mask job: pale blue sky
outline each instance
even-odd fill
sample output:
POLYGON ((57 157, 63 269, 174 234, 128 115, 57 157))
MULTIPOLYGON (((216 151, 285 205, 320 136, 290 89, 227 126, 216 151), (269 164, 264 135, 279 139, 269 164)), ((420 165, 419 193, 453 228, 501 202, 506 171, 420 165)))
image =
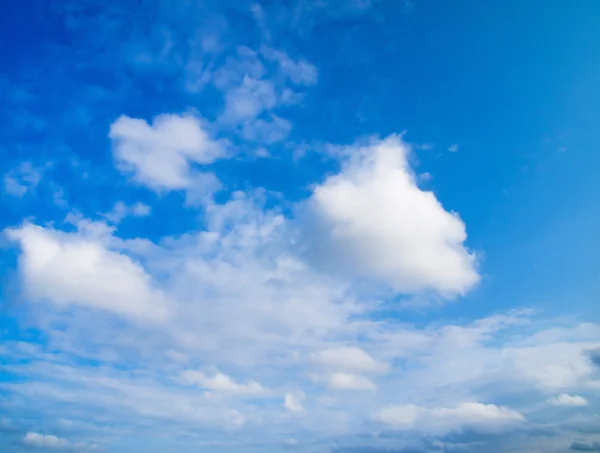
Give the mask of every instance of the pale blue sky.
POLYGON ((196 452, 283 451, 351 453, 600 451, 600 309, 600 209, 599 147, 600 101, 600 5, 595 1, 534 1, 334 0, 272 2, 155 0, 34 2, 9 1, 0 21, 0 171, 2 175, 0 257, 0 448, 9 451, 196 452))

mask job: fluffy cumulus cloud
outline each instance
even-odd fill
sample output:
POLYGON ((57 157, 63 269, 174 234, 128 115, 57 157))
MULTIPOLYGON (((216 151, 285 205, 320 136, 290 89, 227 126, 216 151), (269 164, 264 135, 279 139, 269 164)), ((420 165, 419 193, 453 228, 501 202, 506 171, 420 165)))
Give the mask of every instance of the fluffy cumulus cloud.
POLYGON ((49 301, 61 306, 71 304, 109 311, 130 317, 157 322, 163 322, 168 315, 168 300, 161 291, 153 287, 151 279, 137 262, 116 250, 110 250, 104 240, 102 230, 79 233, 67 233, 25 223, 21 228, 7 230, 8 237, 19 243, 23 252, 19 259, 19 267, 23 281, 23 288, 28 298, 40 301, 49 301))
POLYGON ((466 234, 465 225, 457 214, 445 210, 433 193, 419 189, 408 159, 409 148, 399 137, 393 136, 384 140, 346 150, 349 155, 340 173, 329 177, 315 188, 307 206, 318 228, 314 253, 319 255, 331 265, 383 282, 397 291, 405 293, 433 290, 446 297, 464 294, 478 282, 479 276, 476 267, 476 256, 465 247, 466 234))
POLYGON ((206 179, 195 175, 194 164, 205 165, 227 156, 227 146, 225 142, 212 139, 200 119, 190 115, 165 115, 156 116, 150 125, 145 120, 123 116, 119 117, 111 126, 109 135, 113 143, 113 150, 116 163, 121 170, 129 174, 138 182, 155 190, 174 190, 191 188, 200 181, 205 183, 206 179))

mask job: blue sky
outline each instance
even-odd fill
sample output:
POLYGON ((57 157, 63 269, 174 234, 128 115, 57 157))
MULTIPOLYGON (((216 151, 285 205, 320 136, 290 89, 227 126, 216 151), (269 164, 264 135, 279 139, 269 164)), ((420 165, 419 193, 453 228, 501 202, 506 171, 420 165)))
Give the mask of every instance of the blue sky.
POLYGON ((424 453, 600 451, 600 272, 599 149, 600 7, 595 1, 532 1, 334 0, 273 2, 160 0, 51 2, 9 2, 0 22, 5 37, 0 44, 0 171, 2 175, 0 230, 0 449, 12 452, 249 452, 424 453))

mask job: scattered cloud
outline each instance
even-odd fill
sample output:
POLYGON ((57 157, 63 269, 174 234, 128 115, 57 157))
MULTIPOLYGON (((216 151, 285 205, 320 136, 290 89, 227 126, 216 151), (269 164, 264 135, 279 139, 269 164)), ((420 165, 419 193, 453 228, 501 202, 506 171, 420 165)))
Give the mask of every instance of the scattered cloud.
POLYGON ((241 135, 244 139, 253 142, 257 142, 268 145, 284 140, 289 134, 292 128, 291 124, 289 121, 273 115, 268 119, 257 119, 244 122, 242 126, 241 135))
POLYGON ((116 224, 120 223, 123 219, 129 216, 138 217, 145 217, 149 216, 151 212, 151 208, 149 205, 139 202, 132 205, 128 205, 121 201, 116 203, 115 204, 112 210, 103 216, 112 223, 116 224))
POLYGON ((213 376, 208 376, 202 372, 191 370, 184 371, 181 377, 184 382, 196 385, 201 388, 212 391, 229 393, 239 395, 261 395, 266 393, 266 389, 255 381, 251 381, 244 383, 237 383, 229 376, 217 371, 213 376))
POLYGON ((473 402, 459 403, 456 407, 448 408, 441 407, 429 408, 413 405, 388 406, 380 411, 377 418, 381 422, 392 426, 398 429, 418 429, 435 432, 446 432, 459 429, 469 428, 474 429, 493 430, 505 428, 516 423, 522 423, 525 419, 522 414, 510 409, 492 404, 485 404, 473 402))
POLYGON ((40 434, 33 432, 28 432, 23 439, 23 443, 28 446, 38 448, 46 449, 61 450, 69 449, 73 446, 68 440, 51 435, 46 435, 40 434))
POLYGON ((434 149, 434 144, 430 143, 418 143, 416 144, 412 144, 412 147, 416 150, 421 150, 428 151, 434 149))
POLYGON ((277 98, 274 86, 271 81, 255 79, 245 75, 240 86, 230 89, 225 96, 225 107, 219 121, 229 124, 238 124, 255 118, 261 115, 262 113, 271 109, 276 105, 277 98))
MULTIPOLYGON (((84 53, 76 45, 75 74, 101 74, 111 88, 87 87, 102 103, 72 93, 82 111, 68 114, 95 143, 104 143, 107 134, 92 127, 114 118, 108 133, 115 168, 105 168, 103 145, 88 157, 86 146, 74 151, 93 161, 80 181, 50 180, 50 172, 27 161, 4 174, 4 191, 15 198, 46 190, 56 206, 84 213, 56 219, 40 210, 19 226, 6 228, 3 233, 17 246, 18 329, 5 329, 9 336, 0 348, 4 372, 0 391, 17 420, 0 426, 26 447, 72 451, 95 449, 94 445, 31 431, 40 428, 75 440, 83 432, 118 440, 128 437, 169 440, 178 452, 181 439, 198 446, 260 450, 295 447, 301 435, 316 450, 379 452, 405 452, 483 448, 491 437, 503 448, 498 432, 518 427, 525 437, 537 429, 553 442, 567 446, 576 433, 595 433, 596 417, 560 419, 566 410, 552 406, 587 406, 585 394, 598 388, 600 326, 538 317, 528 311, 516 311, 451 321, 435 314, 426 319, 402 312, 412 301, 439 302, 469 293, 479 282, 478 254, 468 248, 465 222, 424 185, 433 175, 417 172, 411 162, 411 147, 398 135, 343 146, 314 144, 318 134, 296 144, 286 140, 304 129, 296 120, 328 106, 310 99, 312 86, 330 77, 328 65, 318 68, 294 48, 275 48, 284 24, 307 25, 358 16, 384 6, 379 0, 292 2, 284 9, 277 4, 220 6, 222 2, 156 2, 151 6, 116 4, 87 20, 87 8, 60 4, 51 16, 74 44, 85 40, 84 53), (270 190, 286 177, 275 173, 263 189, 246 175, 245 156, 284 161, 280 148, 299 156, 312 147, 330 149, 322 166, 297 172, 307 185, 275 193, 270 190), (155 206, 136 202, 147 189, 158 193, 155 206), (128 217, 147 217, 160 217, 158 229, 149 222, 121 222, 128 217), (240 27, 225 20, 218 8, 240 17, 240 27), (121 173, 136 185, 113 184, 121 173), (29 426, 33 400, 37 427, 29 426), (123 91, 131 92, 134 106, 124 101, 123 91), (291 109, 307 108, 296 117, 291 109), (201 113, 185 106, 202 106, 201 113), (523 397, 511 408, 516 394, 523 397)), ((600 451, 595 442, 573 442, 571 450, 600 451)), ((53 44, 52 65, 72 59, 53 44)), ((397 9, 408 13, 413 3, 401 0, 397 9)), ((25 92, 10 95, 24 100, 34 97, 25 92)), ((79 138, 68 136, 67 143, 79 144, 79 138)), ((425 142, 412 149, 433 149, 425 142)))
POLYGON ((336 390, 376 390, 377 388, 376 384, 372 381, 364 376, 342 372, 336 372, 329 375, 327 379, 330 388, 336 390))
POLYGON ((306 411, 302 404, 302 400, 306 397, 303 393, 296 394, 290 393, 286 393, 284 397, 284 408, 294 413, 300 413, 306 411))
POLYGON ((513 352, 513 364, 519 375, 535 384, 539 388, 543 390, 553 390, 575 388, 584 380, 591 376, 594 370, 585 356, 584 345, 575 343, 555 343, 521 348, 513 352))
POLYGON ((34 190, 42 178, 44 169, 36 167, 30 162, 22 162, 21 164, 4 175, 4 189, 7 194, 19 198, 34 190))
POLYGON ((586 399, 578 395, 561 394, 557 396, 550 399, 549 402, 554 405, 559 406, 571 406, 575 407, 586 406, 589 404, 586 399))
POLYGON ((275 61, 279 66, 283 74, 290 78, 293 83, 301 85, 313 85, 317 83, 318 77, 318 72, 315 66, 303 59, 295 61, 284 52, 264 45, 261 49, 261 53, 269 60, 275 61))

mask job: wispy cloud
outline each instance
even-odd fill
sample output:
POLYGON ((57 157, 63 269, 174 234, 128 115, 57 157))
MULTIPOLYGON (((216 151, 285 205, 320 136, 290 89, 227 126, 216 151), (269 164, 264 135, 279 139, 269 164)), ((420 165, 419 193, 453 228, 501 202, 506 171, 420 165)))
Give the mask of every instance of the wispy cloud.
POLYGON ((35 189, 42 178, 44 169, 42 168, 36 167, 30 162, 22 162, 21 164, 4 175, 4 191, 10 195, 17 197, 22 197, 35 189))

